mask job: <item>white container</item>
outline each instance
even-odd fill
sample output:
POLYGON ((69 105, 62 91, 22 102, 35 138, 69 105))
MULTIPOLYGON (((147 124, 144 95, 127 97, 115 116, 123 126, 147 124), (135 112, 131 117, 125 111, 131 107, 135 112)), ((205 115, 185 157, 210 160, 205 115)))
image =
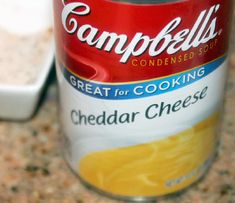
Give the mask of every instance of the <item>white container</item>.
MULTIPOLYGON (((39 64, 40 69, 36 76, 36 79, 32 83, 19 85, 4 83, 0 83, 0 119, 8 119, 19 120, 26 119, 30 118, 33 114, 35 110, 48 75, 50 71, 54 56, 54 48, 53 37, 47 42, 52 44, 45 51, 44 56, 39 64)), ((31 37, 47 31, 52 27, 52 2, 49 0, 31 1, 33 0, 20 0, 22 1, 14 0, 0 0, 0 26, 1 30, 8 32, 13 35, 26 38, 26 42, 27 41, 27 37, 31 37)), ((19 70, 15 71, 15 75, 19 71, 23 64, 19 64, 19 70)), ((17 54, 17 51, 13 47, 12 52, 13 54, 17 54)), ((7 62, 3 66, 7 68, 7 62)), ((27 42, 24 46, 27 48, 27 42)), ((32 70, 34 66, 32 63, 32 70)), ((41 43, 38 40, 37 43, 41 43)), ((14 75, 10 76, 14 78, 14 75)))
POLYGON ((35 111, 41 94, 47 78, 52 66, 53 61, 54 57, 54 50, 53 41, 52 44, 48 50, 44 61, 42 61, 41 70, 38 75, 37 79, 33 83, 24 85, 4 85, 0 84, 0 119, 19 120, 23 120, 28 119, 32 116, 35 111))

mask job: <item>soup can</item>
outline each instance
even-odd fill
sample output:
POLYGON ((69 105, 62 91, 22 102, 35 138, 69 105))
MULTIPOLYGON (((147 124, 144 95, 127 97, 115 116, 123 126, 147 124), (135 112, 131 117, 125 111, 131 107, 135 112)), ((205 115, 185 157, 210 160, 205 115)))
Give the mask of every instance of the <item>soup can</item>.
POLYGON ((65 157, 70 166, 84 184, 103 194, 116 198, 126 200, 146 201, 179 192, 190 186, 202 177, 210 166, 214 158, 219 140, 218 130, 223 102, 224 90, 226 79, 229 38, 233 4, 233 0, 206 0, 202 1, 194 0, 121 0, 54 0, 54 8, 57 74, 60 94, 60 109, 61 123, 63 134, 65 157))

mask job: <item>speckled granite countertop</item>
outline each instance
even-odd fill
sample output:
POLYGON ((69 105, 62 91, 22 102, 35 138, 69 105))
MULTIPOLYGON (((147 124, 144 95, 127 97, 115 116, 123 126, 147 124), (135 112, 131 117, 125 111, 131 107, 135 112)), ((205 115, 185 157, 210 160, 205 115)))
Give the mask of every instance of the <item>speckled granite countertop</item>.
MULTIPOLYGON (((0 121, 0 203, 118 203, 102 197, 86 189, 80 185, 75 177, 68 168, 62 158, 59 143, 59 133, 57 95, 57 88, 54 81, 48 86, 47 93, 35 117, 31 120, 27 122, 12 122, 0 121)), ((159 201, 161 203, 165 202, 170 203, 235 203, 235 110, 234 106, 235 96, 235 47, 233 42, 230 59, 230 68, 226 96, 225 114, 221 134, 221 143, 216 160, 206 177, 192 188, 181 195, 176 196, 174 199, 159 201)))

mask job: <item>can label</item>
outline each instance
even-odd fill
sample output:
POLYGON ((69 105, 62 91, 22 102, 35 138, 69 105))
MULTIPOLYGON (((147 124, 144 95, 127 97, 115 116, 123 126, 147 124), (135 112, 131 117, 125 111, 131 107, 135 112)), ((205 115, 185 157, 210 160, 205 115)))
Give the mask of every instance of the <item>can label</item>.
POLYGON ((108 0, 67 0, 54 2, 57 51, 57 72, 60 89, 60 97, 63 129, 67 142, 67 158, 72 167, 86 183, 95 187, 104 192, 119 196, 132 197, 148 197, 164 195, 181 190, 196 181, 205 172, 212 161, 218 139, 216 134, 226 75, 228 43, 232 10, 232 0, 214 0, 198 1, 190 0, 156 4, 137 4, 125 3, 108 0))

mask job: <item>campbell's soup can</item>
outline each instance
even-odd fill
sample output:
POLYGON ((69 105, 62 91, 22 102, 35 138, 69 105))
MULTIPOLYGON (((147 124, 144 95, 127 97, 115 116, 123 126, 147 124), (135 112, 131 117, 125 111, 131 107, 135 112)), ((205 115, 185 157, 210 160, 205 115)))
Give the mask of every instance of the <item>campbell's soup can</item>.
POLYGON ((227 68, 227 55, 233 4, 233 0, 206 0, 202 1, 194 0, 165 1, 151 0, 127 0, 123 1, 107 0, 54 0, 57 72, 60 92, 60 108, 64 141, 65 156, 70 166, 84 184, 98 191, 111 197, 132 200, 150 200, 180 191, 191 185, 202 177, 212 163, 218 143, 218 128, 221 112, 227 68))

